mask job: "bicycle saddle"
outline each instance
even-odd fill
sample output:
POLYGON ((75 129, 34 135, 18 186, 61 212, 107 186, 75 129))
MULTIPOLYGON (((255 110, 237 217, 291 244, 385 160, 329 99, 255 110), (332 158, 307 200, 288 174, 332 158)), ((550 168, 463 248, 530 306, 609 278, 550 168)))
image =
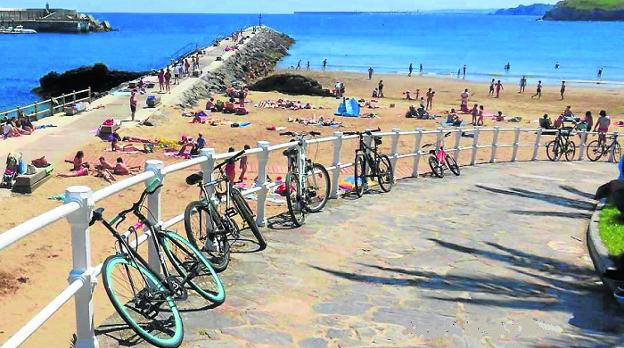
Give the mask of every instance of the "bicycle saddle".
POLYGON ((186 178, 186 183, 189 185, 196 185, 203 181, 203 172, 200 171, 191 175, 186 178))

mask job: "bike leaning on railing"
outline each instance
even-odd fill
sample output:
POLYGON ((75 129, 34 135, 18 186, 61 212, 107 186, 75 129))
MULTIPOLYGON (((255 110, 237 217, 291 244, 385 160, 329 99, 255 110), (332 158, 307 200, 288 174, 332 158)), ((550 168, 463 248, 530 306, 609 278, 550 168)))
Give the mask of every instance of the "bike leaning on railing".
POLYGON ((611 154, 614 162, 619 162, 622 154, 621 144, 618 141, 618 134, 613 134, 611 143, 607 145, 607 138, 606 134, 600 134, 598 140, 595 140, 589 143, 587 147, 587 157, 593 162, 600 160, 603 156, 611 154))
MULTIPOLYGON (((445 169, 449 169, 454 175, 459 176, 461 174, 459 166, 454 158, 445 151, 444 145, 444 141, 443 139, 438 149, 433 149, 429 151, 429 155, 428 162, 431 169, 433 173, 436 177, 443 178, 445 174, 445 169)), ((424 149, 436 145, 432 143, 430 144, 425 144, 422 148, 424 149)), ((444 138, 449 137, 453 132, 449 132, 445 134, 444 138)))
POLYGON ((265 240, 254 220, 253 212, 241 192, 225 174, 223 167, 229 163, 234 163, 246 154, 244 150, 213 168, 218 177, 210 182, 204 184, 202 172, 195 173, 186 178, 186 183, 191 186, 198 185, 200 192, 200 200, 192 202, 186 207, 184 215, 184 223, 188 240, 207 257, 217 272, 223 272, 229 264, 231 245, 240 239, 241 228, 234 218, 239 215, 244 225, 251 230, 257 240, 260 250, 264 250, 267 245, 265 240))
POLYGON ((358 197, 362 197, 365 191, 368 187, 368 178, 376 180, 383 192, 390 192, 394 183, 394 177, 392 164, 388 156, 379 152, 378 148, 382 143, 382 137, 373 135, 374 132, 380 132, 379 128, 376 130, 369 130, 362 132, 344 132, 344 135, 359 135, 359 146, 356 152, 354 167, 354 180, 355 192, 358 197), (365 135, 372 138, 372 146, 369 146, 364 139, 365 135))
POLYGON ((163 230, 160 226, 153 224, 141 211, 145 198, 162 187, 160 179, 154 179, 143 193, 138 201, 131 208, 120 213, 107 223, 103 216, 104 208, 95 209, 92 215, 90 226, 100 221, 111 233, 116 240, 117 253, 107 258, 103 265, 102 274, 104 288, 117 312, 133 331, 150 344, 160 347, 177 347, 181 345, 184 334, 182 319, 175 301, 188 299, 188 286, 206 299, 217 304, 223 303, 225 299, 225 291, 221 281, 208 260, 188 241, 176 233, 163 230), (137 250, 139 227, 131 227, 129 236, 120 234, 117 229, 130 213, 137 217, 139 222, 136 226, 144 226, 150 231, 158 255, 159 269, 153 269, 137 250), (134 243, 129 242, 128 237, 134 236, 134 243), (169 263, 165 262, 164 252, 169 263))
POLYGON ((288 171, 285 182, 285 192, 289 213, 295 226, 299 227, 304 224, 307 213, 315 213, 321 211, 326 204, 329 198, 331 188, 329 174, 327 170, 323 165, 314 162, 310 159, 306 157, 307 149, 306 137, 311 136, 313 137, 320 136, 320 133, 312 131, 308 133, 284 132, 280 133, 281 136, 292 136, 297 143, 295 147, 285 150, 283 154, 288 158, 288 171))
POLYGON ((572 161, 575 159, 576 151, 576 144, 569 138, 572 134, 572 128, 568 129, 558 129, 557 131, 556 138, 548 143, 546 146, 546 152, 547 156, 550 161, 558 161, 561 157, 563 155, 567 161, 572 161))

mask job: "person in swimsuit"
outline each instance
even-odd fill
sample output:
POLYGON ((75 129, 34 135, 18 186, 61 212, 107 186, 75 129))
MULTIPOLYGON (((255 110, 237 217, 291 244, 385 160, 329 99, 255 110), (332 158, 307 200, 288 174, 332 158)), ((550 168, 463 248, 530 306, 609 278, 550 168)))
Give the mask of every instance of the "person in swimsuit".
POLYGON ((538 97, 538 99, 541 99, 542 93, 542 80, 538 81, 537 89, 536 90, 536 94, 531 97, 533 98, 538 97))
POLYGON ((373 72, 374 74, 374 70, 371 66, 370 68, 369 66, 368 73, 369 80, 372 80, 373 72))
POLYGON ((501 80, 498 80, 495 87, 496 87, 496 98, 499 98, 500 94, 501 91, 505 89, 504 88, 502 84, 501 80))
POLYGON ((564 95, 566 90, 566 86, 565 81, 562 81, 560 90, 561 100, 564 100, 564 95))
POLYGON ((430 110, 432 108, 433 104, 433 98, 436 92, 432 91, 432 88, 429 88, 426 94, 426 110, 430 110))
POLYGON ((484 124, 484 106, 482 105, 480 105, 479 108, 477 124, 477 126, 483 126, 484 124))
POLYGON ((527 80, 526 76, 522 76, 521 80, 520 81, 520 88, 518 93, 524 93, 527 84, 527 80))
MULTIPOLYGON (((239 176, 239 182, 244 182, 245 178, 245 175, 248 169, 248 158, 247 156, 243 156, 240 161, 239 170, 240 168, 241 172, 239 176)), ((250 149, 250 145, 246 145, 245 144, 244 149, 246 151, 250 149)))
POLYGON ((463 93, 460 95, 461 101, 460 105, 460 109, 462 112, 466 112, 469 111, 468 108, 468 100, 470 96, 469 90, 467 89, 465 89, 463 93))
POLYGON ((493 96, 495 92, 495 79, 492 79, 490 85, 489 90, 489 94, 488 94, 489 96, 493 96))
MULTIPOLYGON (((227 177, 230 182, 235 182, 236 173, 234 172, 236 171, 235 162, 230 159, 225 166, 225 173, 227 177)), ((234 153, 235 149, 231 146, 228 150, 229 153, 234 153)))
POLYGON ((79 177, 88 176, 90 171, 90 167, 88 163, 84 163, 84 165, 79 169, 75 171, 71 171, 67 173, 59 173, 55 176, 63 178, 79 177))
POLYGON ((378 86, 379 98, 384 98, 383 88, 384 88, 383 80, 380 80, 378 86))
POLYGON ((608 116, 605 110, 601 110, 600 112, 600 116, 597 121, 595 126, 594 127, 593 131, 596 132, 596 129, 599 133, 599 138, 600 144, 604 144, 606 140, 606 134, 609 130, 610 125, 611 121, 610 117, 608 116))
POLYGON ((171 93, 171 80, 172 76, 171 71, 168 67, 167 69, 164 76, 165 80, 165 88, 167 93, 171 93))
POLYGON ((591 131, 594 124, 592 112, 591 111, 587 111, 585 115, 584 124, 585 122, 588 131, 591 131))
POLYGON ((471 111, 472 121, 472 125, 475 126, 477 125, 477 117, 479 113, 478 108, 478 104, 474 104, 474 105, 471 111))
POLYGON ((159 88, 161 93, 164 92, 165 88, 164 87, 165 80, 164 75, 165 74, 163 69, 161 69, 158 74, 158 76, 159 88))
POLYGON ((131 167, 127 167, 121 157, 120 157, 116 159, 116 164, 112 172, 116 175, 124 176, 137 174, 141 167, 139 166, 131 167))

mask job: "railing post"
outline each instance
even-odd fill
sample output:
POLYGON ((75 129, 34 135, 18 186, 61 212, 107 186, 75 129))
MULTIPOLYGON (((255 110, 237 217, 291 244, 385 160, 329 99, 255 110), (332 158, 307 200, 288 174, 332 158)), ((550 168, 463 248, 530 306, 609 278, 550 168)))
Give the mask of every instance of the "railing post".
POLYGON ((584 159, 584 155, 586 146, 587 137, 588 135, 586 130, 582 130, 580 134, 580 138, 579 153, 578 160, 581 161, 584 159))
POLYGON ((415 155, 413 165, 412 177, 417 178, 418 178, 419 172, 418 172, 421 155, 421 145, 423 134, 423 130, 422 128, 418 128, 415 137, 414 153, 415 155))
POLYGON ((519 127, 516 127, 514 131, 513 149, 512 153, 512 157, 511 161, 514 162, 517 160, 517 155, 519 148, 519 143, 520 131, 521 131, 519 127))
POLYGON ((400 134, 400 129, 396 128, 393 128, 392 131, 391 156, 391 161, 394 181, 396 182, 397 180, 396 176, 397 170, 397 165, 399 153, 398 154, 398 149, 400 134))
POLYGON ((92 199, 93 192, 90 188, 83 186, 75 186, 67 189, 65 193, 65 203, 75 202, 80 204, 80 209, 67 217, 71 227, 72 257, 72 269, 69 275, 68 281, 72 283, 77 280, 83 278, 83 287, 75 294, 76 334, 76 342, 74 347, 79 348, 96 348, 100 346, 95 335, 93 301, 93 293, 98 279, 88 272, 91 270, 91 248, 89 226, 94 203, 92 199), (83 275, 86 271, 87 275, 83 275))
POLYGON ((531 161, 536 161, 538 156, 539 147, 540 147, 541 138, 543 130, 542 128, 539 128, 537 131, 535 144, 534 145, 534 150, 531 161))
POLYGON ((472 149, 472 153, 470 165, 473 166, 476 164, 478 149, 479 149, 479 145, 478 141, 479 139, 480 127, 476 126, 475 128, 474 126, 474 135, 472 149))
POLYGON ((496 155, 498 144, 498 139, 500 131, 500 129, 497 125, 494 130, 493 135, 492 146, 490 163, 496 163, 496 155))
POLYGON ((334 142, 334 149, 332 166, 336 168, 332 174, 331 188, 330 197, 334 199, 338 198, 339 184, 339 180, 341 172, 341 154, 343 138, 343 132, 333 132, 336 139, 334 142))
MULTIPOLYGON (((147 216, 150 222, 155 225, 160 224, 162 219, 161 198, 161 187, 156 191, 147 197, 149 214, 147 216)), ((160 263, 158 253, 154 239, 149 230, 146 230, 146 233, 149 233, 148 238, 148 263, 151 269, 160 272, 160 263)), ((159 179, 162 185, 164 178, 162 171, 164 164, 161 160, 148 160, 145 164, 145 171, 151 171, 155 173, 155 177, 159 179)), ((144 185, 149 186, 149 180, 144 185)))
MULTIPOLYGON (((34 112, 35 120, 39 119, 38 118, 38 104, 36 101, 34 104, 34 112)), ((30 117, 29 118, 30 120, 30 117)))
MULTIPOLYGON (((215 163, 214 156, 215 152, 215 148, 205 148, 200 150, 200 155, 206 157, 208 161, 206 161, 201 164, 201 168, 203 176, 203 182, 206 183, 212 182, 212 173, 214 169, 215 163)), ((209 197, 206 198, 211 198, 214 193, 214 186, 210 184, 207 188, 209 197)))
POLYGON ((440 150, 444 137, 444 129, 439 127, 440 128, 437 128, 436 148, 436 151, 440 150))
POLYGON ((455 140, 453 152, 454 151, 453 157, 459 164, 459 161, 458 160, 461 149, 461 140, 462 132, 464 132, 460 129, 458 129, 455 134, 455 140))
POLYGON ((76 91, 74 90, 72 91, 73 97, 73 102, 75 105, 77 98, 76 91))
POLYGON ((88 98, 89 102, 92 102, 92 90, 90 85, 88 88, 88 98))
MULTIPOLYGON (((614 157, 614 151, 612 150, 610 151, 609 152, 609 160, 607 160, 611 163, 618 162, 619 160, 614 157)), ((614 139, 617 139, 618 135, 618 132, 613 132, 613 135, 614 139)))
POLYGON ((262 149, 262 152, 258 154, 258 179, 256 185, 262 188, 258 193, 257 209, 256 216, 256 224, 259 226, 264 226, 266 223, 266 199, 268 194, 267 169, 269 157, 269 148, 270 144, 266 141, 258 141, 257 146, 262 149))
POLYGON ((64 112, 66 104, 66 99, 65 101, 66 97, 65 94, 62 94, 62 108, 61 112, 64 112))

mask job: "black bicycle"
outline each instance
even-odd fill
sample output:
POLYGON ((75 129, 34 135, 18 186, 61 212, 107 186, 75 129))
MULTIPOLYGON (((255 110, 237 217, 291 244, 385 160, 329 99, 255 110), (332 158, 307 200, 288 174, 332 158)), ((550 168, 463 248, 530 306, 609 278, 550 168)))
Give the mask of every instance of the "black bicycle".
POLYGON ((590 160, 594 162, 600 160, 604 156, 611 154, 615 162, 619 162, 622 154, 622 149, 620 144, 618 141, 618 134, 613 134, 611 143, 607 144, 607 137, 605 133, 601 133, 598 140, 595 140, 589 143, 587 147, 587 155, 590 160))
POLYGON ((394 180, 392 164, 388 156, 379 152, 378 148, 382 143, 382 137, 373 135, 374 132, 380 132, 379 127, 377 130, 360 132, 344 132, 344 135, 359 135, 359 147, 356 151, 354 166, 355 168, 354 173, 355 191, 358 197, 362 197, 368 186, 368 179, 370 178, 377 181, 383 192, 390 192, 394 183, 394 180), (364 138, 366 136, 373 138, 372 146, 368 146, 364 138))
POLYGON ((572 161, 575 159, 576 151, 576 144, 569 138, 573 131, 570 129, 558 129, 557 134, 555 139, 547 144, 546 149, 547 156, 550 161, 558 161, 561 157, 563 155, 567 161, 572 161))
POLYGON ((94 211, 89 226, 101 222, 112 234, 116 241, 117 253, 107 258, 102 269, 104 288, 118 314, 136 333, 150 344, 160 347, 178 347, 182 342, 184 333, 182 319, 174 301, 188 299, 188 286, 209 301, 219 304, 225 301, 225 292, 222 282, 208 260, 188 241, 174 232, 166 231, 151 222, 141 211, 145 198, 161 188, 160 180, 154 179, 138 200, 131 208, 120 213, 108 223, 103 217, 104 208, 99 208, 94 211), (159 269, 153 269, 137 250, 139 237, 138 232, 143 226, 150 230, 158 255, 159 269), (130 212, 138 218, 139 223, 131 228, 128 236, 121 234, 116 230, 130 212), (165 262, 164 253, 169 262, 165 262))
POLYGON ((264 250, 267 244, 256 223, 253 212, 239 189, 230 181, 224 171, 224 166, 229 163, 233 163, 240 159, 245 153, 244 149, 228 160, 216 166, 213 172, 218 173, 216 179, 208 183, 204 183, 202 172, 195 173, 186 178, 186 183, 192 186, 197 185, 200 190, 200 200, 192 202, 186 207, 184 217, 185 228, 189 241, 205 255, 218 273, 225 270, 229 264, 231 245, 240 239, 241 228, 234 218, 240 216, 242 223, 250 229, 257 240, 260 250, 264 250), (210 195, 210 188, 214 188, 214 195, 210 195))

